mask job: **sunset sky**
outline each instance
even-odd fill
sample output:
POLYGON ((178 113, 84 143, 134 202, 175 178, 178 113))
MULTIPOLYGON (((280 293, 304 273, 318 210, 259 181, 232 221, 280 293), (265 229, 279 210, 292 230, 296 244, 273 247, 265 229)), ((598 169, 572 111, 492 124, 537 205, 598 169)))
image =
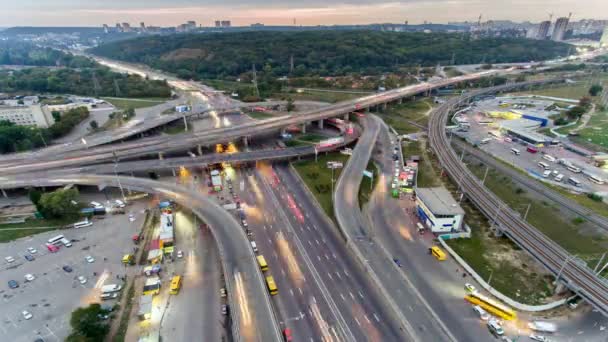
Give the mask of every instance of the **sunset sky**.
POLYGON ((287 0, 177 0, 173 1, 145 0, 0 0, 2 11, 0 17, 0 27, 17 26, 98 26, 104 23, 112 25, 118 22, 130 22, 134 24, 144 21, 147 25, 164 26, 174 26, 190 19, 209 27, 215 19, 225 19, 232 20, 233 25, 247 25, 258 22, 270 25, 292 25, 295 18, 298 25, 336 24, 362 24, 387 22, 400 23, 406 20, 413 24, 425 21, 436 23, 465 20, 476 21, 480 13, 484 19, 509 19, 517 21, 529 20, 534 21, 546 20, 550 13, 554 13, 554 18, 558 16, 567 16, 571 11, 573 20, 585 18, 608 19, 608 0, 420 0, 396 1, 348 0, 344 1, 310 0, 305 1, 287 0))

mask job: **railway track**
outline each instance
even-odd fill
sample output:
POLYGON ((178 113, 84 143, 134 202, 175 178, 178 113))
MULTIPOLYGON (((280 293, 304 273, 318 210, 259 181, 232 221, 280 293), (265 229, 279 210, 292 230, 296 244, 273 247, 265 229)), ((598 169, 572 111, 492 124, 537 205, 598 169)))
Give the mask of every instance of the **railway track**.
POLYGON ((529 82, 525 82, 489 88, 472 92, 451 100, 433 110, 429 123, 429 140, 431 147, 439 159, 440 163, 471 200, 489 219, 494 221, 498 229, 508 236, 518 245, 529 252, 549 270, 555 274, 560 274, 560 278, 570 289, 579 294, 605 315, 608 316, 608 281, 595 274, 585 263, 576 258, 535 228, 522 219, 519 214, 511 209, 494 194, 484 186, 460 160, 452 148, 445 132, 445 126, 452 109, 470 100, 478 95, 496 93, 541 83, 556 82, 560 80, 552 79, 529 82))

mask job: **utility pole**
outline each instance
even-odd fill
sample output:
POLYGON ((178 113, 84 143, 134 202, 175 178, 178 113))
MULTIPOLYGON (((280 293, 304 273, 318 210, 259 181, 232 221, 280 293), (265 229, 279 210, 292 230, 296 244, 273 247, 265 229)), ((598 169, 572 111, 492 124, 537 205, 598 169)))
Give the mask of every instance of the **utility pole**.
POLYGON ((293 54, 291 54, 290 57, 290 74, 292 74, 294 70, 294 61, 293 54))
POLYGON ((255 93, 258 98, 260 97, 260 95, 257 80, 257 75, 255 66, 255 62, 254 64, 252 64, 253 82, 255 90, 255 93))
POLYGON ((486 166, 486 168, 484 176, 482 181, 482 185, 485 185, 485 181, 487 177, 489 170, 489 166, 486 166))
POLYGON ((95 97, 97 97, 99 92, 100 92, 101 87, 100 86, 98 79, 97 79, 95 71, 93 71, 92 74, 93 87, 94 91, 95 97))
POLYGON ((115 96, 120 97, 121 92, 120 89, 117 79, 114 79, 114 84, 115 92, 115 96))
POLYGON ((526 221, 529 211, 531 207, 531 204, 533 203, 529 203, 526 210, 524 215, 523 220, 526 221))

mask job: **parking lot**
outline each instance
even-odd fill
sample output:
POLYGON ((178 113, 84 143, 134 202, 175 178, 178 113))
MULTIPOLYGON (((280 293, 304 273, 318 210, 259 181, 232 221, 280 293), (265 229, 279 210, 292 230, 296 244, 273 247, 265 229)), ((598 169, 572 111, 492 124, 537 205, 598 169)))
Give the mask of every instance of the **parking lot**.
MULTIPOLYGON (((0 313, 0 333, 5 337, 1 339, 19 342, 33 341, 38 337, 42 337, 46 341, 63 341, 70 332, 69 320, 71 312, 78 307, 99 301, 100 287, 105 284, 123 283, 115 278, 124 276, 128 271, 121 262, 122 255, 132 252, 134 246, 131 240, 132 235, 139 231, 145 217, 144 210, 147 204, 143 202, 135 202, 127 207, 127 213, 132 213, 135 220, 131 223, 128 215, 105 215, 105 219, 94 219, 91 227, 52 231, 0 245, 0 256, 2 256, 0 292, 2 296, 2 309, 0 313), (55 253, 49 252, 45 245, 47 240, 60 234, 72 241, 72 247, 62 247, 55 253), (14 289, 9 288, 8 283, 11 279, 18 282, 19 287, 14 289), (26 310, 34 316, 26 320, 21 312, 26 310), (25 274, 31 274, 36 278, 31 281, 25 279, 25 274), (4 259, 10 255, 16 260, 9 263, 4 259), (35 260, 27 261, 24 255, 32 255, 35 260), (82 284, 78 276, 86 277, 86 283, 82 284), (91 255, 95 261, 89 262, 84 259, 91 255), (69 266, 73 271, 65 272, 63 266, 69 266), (29 253, 28 248, 36 248, 36 253, 29 253)), ((97 201, 104 203, 106 198, 99 195, 97 201)), ((113 305, 114 300, 102 303, 113 305)))
MULTIPOLYGON (((589 180, 589 174, 594 175, 600 178, 606 178, 604 171, 594 166, 589 159, 564 148, 561 144, 549 145, 537 148, 538 153, 532 153, 527 150, 529 144, 522 140, 513 139, 504 131, 498 131, 497 126, 506 120, 498 118, 490 118, 482 113, 500 110, 509 110, 509 108, 500 108, 498 99, 491 99, 475 103, 471 109, 462 113, 459 118, 466 120, 469 126, 468 131, 463 131, 459 129, 454 129, 454 134, 462 137, 482 150, 493 156, 529 173, 529 174, 546 182, 576 191, 608 193, 608 186, 595 183, 589 180), (583 171, 576 173, 568 170, 566 165, 558 161, 563 160, 576 166, 583 171), (580 186, 576 186, 568 182, 568 178, 573 178, 580 182, 580 186), (541 161, 549 166, 546 170, 538 166, 541 161), (557 182, 555 177, 560 174, 564 177, 557 182), (543 173, 547 170, 552 171, 546 178, 543 173), (544 159, 545 154, 551 156, 550 160, 544 159), (513 149, 519 151, 518 155, 513 149)), ((545 114, 541 114, 543 107, 551 102, 536 100, 536 106, 533 115, 539 117, 545 117, 552 111, 545 111, 545 114)), ((514 121, 522 121, 521 126, 530 125, 531 120, 510 120, 514 121)), ((528 109, 520 109, 528 113, 528 109)))

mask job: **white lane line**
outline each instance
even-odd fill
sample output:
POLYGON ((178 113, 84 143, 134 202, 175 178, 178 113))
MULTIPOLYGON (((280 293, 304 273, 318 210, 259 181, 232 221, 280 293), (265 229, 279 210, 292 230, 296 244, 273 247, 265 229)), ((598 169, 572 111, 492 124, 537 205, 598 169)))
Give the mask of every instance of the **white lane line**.
POLYGON ((288 290, 290 291, 291 296, 295 296, 294 295, 293 289, 288 290))
POLYGON ((263 226, 264 230, 267 230, 267 226, 265 225, 263 226))
POLYGON ((355 298, 352 292, 349 291, 349 293, 352 299, 354 300, 355 298))
POLYGON ((326 259, 327 260, 329 260, 329 257, 326 253, 324 256, 326 259))
MULTIPOLYGON (((306 227, 310 232, 311 230, 310 226, 306 226, 306 227)), ((303 229, 302 228, 302 230, 303 230, 303 229)))
POLYGON ((337 271, 335 272, 337 277, 340 279, 342 279, 342 278, 339 272, 337 271))
POLYGON ((344 268, 344 272, 347 277, 349 277, 350 276, 347 270, 345 269, 344 268))
POLYGON ((286 273, 285 273, 284 269, 281 269, 282 276, 285 277, 286 273))
POLYGON ((318 261, 320 262, 321 261, 321 257, 317 255, 318 261))
POLYGON ((380 320, 378 316, 377 316, 375 312, 373 315, 376 321, 379 322, 380 322, 380 320))
POLYGON ((361 325, 358 319, 356 317, 354 318, 356 322, 359 326, 361 326, 361 325))
POLYGON ((313 225, 313 227, 315 230, 319 230, 318 229, 316 225, 313 225))
POLYGON ((346 301, 346 297, 341 293, 340 294, 341 298, 345 301, 346 301))
POLYGON ((409 310, 413 312, 414 311, 412 306, 410 305, 408 305, 409 310))
POLYGON ((300 295, 303 295, 303 292, 301 288, 298 288, 300 295))
POLYGON ((361 291, 358 291, 359 296, 360 296, 363 300, 364 296, 361 291))
POLYGON ((337 259, 337 257, 335 253, 332 253, 332 257, 335 259, 337 259))
POLYGON ((278 259, 278 254, 275 252, 277 251, 273 252, 275 258, 278 259))
POLYGON ((312 246, 312 244, 310 240, 307 241, 310 246, 312 246))
POLYGON ((364 314, 364 317, 368 323, 372 323, 371 322, 366 314, 365 316, 364 314))
POLYGON ((316 304, 317 302, 316 298, 314 295, 312 298, 314 303, 316 304))
POLYGON ((318 246, 319 244, 320 246, 320 243, 318 239, 315 239, 315 240, 318 246))
POLYGON ((332 278, 331 273, 328 272, 327 274, 329 278, 333 281, 333 276, 332 278))
POLYGON ((272 243, 271 239, 268 239, 269 244, 272 245, 272 243))

